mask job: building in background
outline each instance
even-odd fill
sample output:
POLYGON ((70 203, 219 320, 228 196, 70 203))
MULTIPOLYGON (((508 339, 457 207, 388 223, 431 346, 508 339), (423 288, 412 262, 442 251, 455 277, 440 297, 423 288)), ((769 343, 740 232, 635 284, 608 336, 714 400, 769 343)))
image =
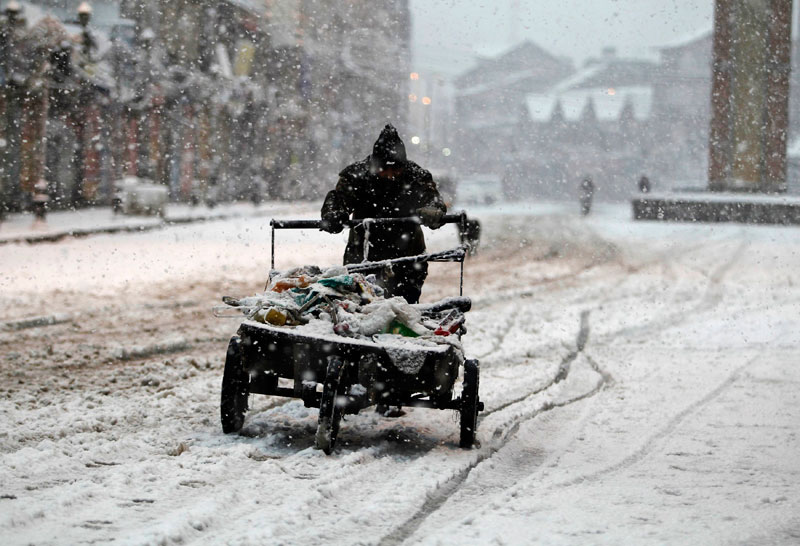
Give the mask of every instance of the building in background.
POLYGON ((99 52, 107 50, 108 41, 98 35, 90 33, 85 26, 88 20, 75 13, 70 21, 61 21, 46 11, 25 2, 9 2, 5 4, 0 45, 0 81, 3 99, 0 106, 2 152, 0 156, 0 204, 4 210, 21 210, 31 204, 35 187, 45 188, 54 207, 90 202, 108 195, 102 184, 103 177, 108 178, 108 142, 103 115, 113 83, 107 67, 97 62, 99 52))
POLYGON ((546 91, 575 72, 571 61, 553 55, 530 41, 526 41, 495 58, 481 58, 474 67, 456 79, 455 130, 454 160, 460 173, 496 173, 512 163, 512 158, 519 143, 519 121, 524 109, 525 95, 546 91))
POLYGON ((367 152, 378 131, 389 121, 403 127, 407 113, 410 26, 408 0, 345 4, 311 0, 129 0, 92 2, 89 26, 80 27, 76 1, 41 0, 24 3, 13 33, 4 31, 2 130, 6 132, 0 192, 3 209, 24 209, 30 200, 29 178, 44 177, 58 207, 105 203, 112 198, 114 181, 128 175, 149 178, 168 186, 173 200, 234 199, 261 196, 281 199, 318 198, 334 183, 339 169, 367 152), (42 17, 60 24, 67 39, 53 47, 36 49, 43 60, 33 73, 25 60, 24 39, 42 17), (36 102, 51 108, 34 108, 28 98, 35 77, 45 94, 36 102), (30 159, 20 162, 18 146, 32 139, 30 159), (25 136, 15 130, 17 118, 28 120, 25 136), (17 84, 4 77, 12 72, 21 76, 17 84), (10 66, 23 62, 25 70, 10 66))
MULTIPOLYGON (((527 77, 524 69, 502 68, 503 56, 483 61, 456 81, 456 131, 466 152, 457 165, 459 178, 488 173, 502 176, 507 198, 574 197, 578 182, 586 175, 592 175, 597 187, 598 198, 615 200, 628 198, 642 175, 648 175, 655 191, 705 187, 708 171, 711 97, 712 32, 708 29, 659 48, 658 62, 617 57, 612 49, 606 49, 598 59, 590 59, 583 68, 553 80, 554 70, 527 77), (485 79, 473 85, 480 74, 485 79)), ((788 191, 800 191, 800 62, 797 42, 793 46, 789 104, 788 191)), ((554 58, 535 47, 520 45, 530 59, 544 59, 541 66, 551 66, 554 58)))
POLYGON ((617 57, 613 49, 607 47, 601 58, 588 61, 584 68, 542 93, 531 93, 524 96, 524 109, 516 129, 517 136, 513 153, 504 166, 503 173, 507 194, 514 199, 530 195, 555 197, 573 194, 578 180, 589 175, 596 181, 599 194, 608 197, 620 197, 626 194, 631 177, 646 170, 648 158, 652 154, 655 138, 653 127, 656 63, 617 57))

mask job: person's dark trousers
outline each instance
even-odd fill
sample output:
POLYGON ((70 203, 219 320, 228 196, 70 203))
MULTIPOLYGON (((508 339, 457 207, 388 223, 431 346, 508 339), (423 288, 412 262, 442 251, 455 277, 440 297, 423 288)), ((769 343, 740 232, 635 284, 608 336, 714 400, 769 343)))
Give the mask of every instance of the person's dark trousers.
POLYGON ((422 287, 427 276, 427 262, 407 265, 396 265, 392 268, 394 274, 390 277, 384 279, 384 288, 386 291, 386 297, 401 296, 409 303, 418 303, 420 298, 422 287))

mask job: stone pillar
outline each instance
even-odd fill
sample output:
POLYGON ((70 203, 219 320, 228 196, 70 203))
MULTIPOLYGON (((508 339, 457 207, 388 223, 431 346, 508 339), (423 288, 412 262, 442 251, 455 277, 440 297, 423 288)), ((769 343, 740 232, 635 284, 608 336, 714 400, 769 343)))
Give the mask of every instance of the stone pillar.
POLYGON ((787 140, 792 0, 715 0, 712 95, 712 117, 710 130, 709 189, 716 191, 745 191, 778 192, 786 190, 786 146, 787 140))
POLYGON ((767 46, 767 94, 767 114, 765 122, 766 130, 765 137, 765 177, 769 188, 778 191, 787 191, 787 167, 786 150, 788 141, 789 121, 789 107, 792 45, 791 40, 792 0, 772 0, 772 19, 767 46))

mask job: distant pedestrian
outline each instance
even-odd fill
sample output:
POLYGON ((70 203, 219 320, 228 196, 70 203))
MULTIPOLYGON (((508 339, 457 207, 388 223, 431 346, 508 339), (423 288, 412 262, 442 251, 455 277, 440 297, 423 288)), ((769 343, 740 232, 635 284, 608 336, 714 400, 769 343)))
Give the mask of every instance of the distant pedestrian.
POLYGON ((588 215, 591 209, 593 197, 595 190, 595 186, 590 175, 586 175, 583 179, 580 185, 580 196, 579 198, 581 210, 581 214, 584 216, 588 215))
POLYGON ((649 179, 646 175, 642 175, 639 181, 638 186, 640 193, 646 194, 651 192, 651 184, 649 179))

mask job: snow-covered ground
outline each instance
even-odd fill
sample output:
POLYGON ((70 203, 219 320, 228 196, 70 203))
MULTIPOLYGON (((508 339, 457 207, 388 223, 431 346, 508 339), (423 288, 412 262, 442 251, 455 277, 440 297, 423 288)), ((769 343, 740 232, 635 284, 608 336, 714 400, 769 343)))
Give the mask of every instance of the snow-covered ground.
MULTIPOLYGON (((222 435, 218 417, 219 388, 226 343, 239 323, 210 316, 221 295, 249 295, 262 288, 270 260, 268 218, 235 219, 138 234, 107 235, 33 246, 0 246, 0 534, 3 544, 220 544, 797 544, 800 540, 800 341, 800 238, 796 228, 632 222, 627 207, 599 205, 589 218, 580 218, 575 204, 476 209, 484 227, 481 253, 466 264, 465 291, 474 301, 464 342, 468 355, 481 360, 481 396, 487 407, 480 420, 476 450, 458 449, 458 422, 452 412, 414 409, 399 419, 385 419, 368 410, 343 422, 338 450, 330 457, 312 448, 317 412, 297 402, 254 395, 242 435, 222 435), (50 325, 24 328, 32 317, 52 318, 50 325)), ((338 263, 345 238, 312 232, 278 232, 277 266, 338 263)), ((458 272, 451 264, 433 264, 423 298, 431 300, 457 292, 458 272)), ((457 240, 451 225, 430 236, 430 247, 444 248, 457 240)), ((313 216, 313 207, 299 206, 285 216, 313 216)))

